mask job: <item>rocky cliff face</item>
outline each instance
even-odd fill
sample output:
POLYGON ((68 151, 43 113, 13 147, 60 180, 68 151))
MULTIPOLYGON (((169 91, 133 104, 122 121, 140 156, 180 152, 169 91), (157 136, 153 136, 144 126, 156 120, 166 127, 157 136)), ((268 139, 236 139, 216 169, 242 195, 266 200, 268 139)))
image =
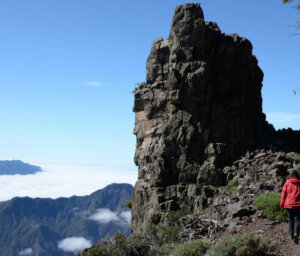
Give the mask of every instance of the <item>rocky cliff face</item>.
POLYGON ((135 98, 134 111, 136 116, 134 132, 137 138, 135 161, 139 168, 138 180, 134 188, 132 218, 132 231, 136 233, 144 232, 146 225, 164 222, 166 213, 186 206, 192 211, 202 210, 203 196, 209 185, 217 186, 223 184, 225 180, 222 169, 227 164, 258 144, 261 136, 268 127, 262 108, 261 90, 263 77, 263 73, 259 67, 256 57, 252 53, 252 45, 248 40, 235 34, 227 35, 221 32, 216 23, 205 22, 203 12, 199 4, 184 4, 176 8, 172 23, 169 37, 165 40, 160 37, 154 41, 147 62, 147 81, 135 90, 135 98))

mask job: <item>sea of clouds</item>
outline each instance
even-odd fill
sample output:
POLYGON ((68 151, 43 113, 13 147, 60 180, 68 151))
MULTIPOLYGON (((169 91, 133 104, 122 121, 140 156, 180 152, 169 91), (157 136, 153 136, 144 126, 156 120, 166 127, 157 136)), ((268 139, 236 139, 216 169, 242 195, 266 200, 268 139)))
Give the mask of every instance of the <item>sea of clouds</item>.
POLYGON ((35 174, 25 175, 0 175, 0 182, 1 186, 0 201, 8 200, 14 197, 39 197, 43 198, 48 197, 52 198, 65 197, 69 197, 73 195, 87 195, 112 183, 125 183, 134 184, 137 179, 137 169, 132 162, 114 162, 110 161, 104 162, 86 162, 46 160, 22 159, 22 161, 42 167, 43 171, 35 174))

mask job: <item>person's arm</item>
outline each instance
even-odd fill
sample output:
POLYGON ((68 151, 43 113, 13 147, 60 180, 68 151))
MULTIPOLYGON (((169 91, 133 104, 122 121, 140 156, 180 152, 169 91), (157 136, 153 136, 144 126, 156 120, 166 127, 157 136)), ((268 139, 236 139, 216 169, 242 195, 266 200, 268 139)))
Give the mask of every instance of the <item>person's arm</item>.
POLYGON ((285 183, 283 188, 282 191, 280 205, 281 208, 284 208, 285 200, 287 196, 287 194, 286 183, 285 183))

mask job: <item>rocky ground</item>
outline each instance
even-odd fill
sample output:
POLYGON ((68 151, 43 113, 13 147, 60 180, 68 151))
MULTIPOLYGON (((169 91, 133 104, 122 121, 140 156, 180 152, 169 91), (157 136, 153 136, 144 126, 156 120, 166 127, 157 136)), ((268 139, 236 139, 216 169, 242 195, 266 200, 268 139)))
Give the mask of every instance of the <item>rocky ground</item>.
POLYGON ((255 209, 253 202, 256 195, 271 192, 281 192, 283 186, 288 176, 289 171, 297 167, 299 163, 292 158, 298 154, 294 152, 287 153, 281 152, 274 152, 271 150, 257 150, 253 152, 248 152, 239 160, 234 162, 232 166, 225 167, 223 171, 227 176, 227 186, 219 187, 207 186, 207 208, 203 209, 202 213, 189 215, 182 218, 177 223, 183 227, 181 238, 182 241, 187 241, 191 239, 207 237, 216 241, 224 237, 229 234, 240 234, 246 232, 254 232, 270 238, 276 244, 277 248, 276 255, 280 256, 293 255, 300 256, 300 245, 296 245, 293 240, 289 239, 287 231, 288 227, 288 223, 268 220, 264 218, 262 210, 255 209))
MULTIPOLYGON (((281 192, 283 185, 287 178, 288 172, 294 168, 297 168, 297 162, 292 160, 296 153, 292 152, 288 153, 259 150, 247 155, 243 158, 235 163, 231 168, 225 168, 224 171, 228 173, 228 179, 232 178, 237 181, 238 186, 237 187, 239 202, 243 202, 244 206, 244 212, 251 211, 253 208, 253 195, 260 193, 264 193, 271 191, 281 192)), ((300 245, 295 244, 293 240, 289 239, 288 234, 288 224, 284 222, 271 221, 262 218, 262 212, 254 210, 258 218, 252 216, 242 217, 242 211, 243 207, 233 207, 234 203, 230 205, 227 205, 228 212, 234 214, 238 214, 237 211, 239 209, 241 222, 231 222, 222 236, 224 236, 228 233, 235 233, 254 232, 270 238, 276 244, 277 248, 276 255, 285 256, 300 256, 300 245)))
MULTIPOLYGON (((232 166, 226 166, 223 171, 227 177, 227 185, 217 187, 208 185, 203 187, 204 193, 202 204, 202 208, 197 214, 189 215, 190 223, 194 217, 199 222, 203 221, 215 223, 215 230, 210 236, 220 230, 229 229, 233 229, 241 222, 251 222, 254 216, 262 217, 262 212, 255 209, 253 202, 256 195, 269 192, 281 192, 283 186, 288 176, 289 171, 297 167, 297 163, 292 159, 297 153, 293 152, 287 153, 261 149, 253 152, 247 152, 241 159, 234 162, 232 166)), ((185 221, 183 218, 181 221, 185 221)))
MULTIPOLYGON (((241 234, 245 232, 253 232, 269 238, 275 243, 277 248, 274 255, 281 256, 300 256, 300 244, 295 244, 293 240, 288 237, 288 224, 283 222, 282 223, 265 219, 258 219, 253 222, 242 226, 239 230, 236 230, 236 233, 241 234)), ((224 232, 220 238, 224 237, 230 233, 224 232)))
MULTIPOLYGON (((288 223, 276 221, 266 219, 262 210, 255 209, 254 200, 257 195, 272 192, 281 192, 283 186, 288 176, 289 171, 298 167, 300 154, 293 152, 286 153, 269 150, 260 149, 252 152, 247 152, 240 160, 236 161, 230 166, 226 166, 223 170, 227 178, 227 185, 218 187, 212 186, 204 186, 205 194, 202 204, 205 206, 198 212, 191 213, 183 211, 171 212, 169 218, 170 223, 166 224, 178 231, 178 236, 173 232, 172 236, 176 237, 176 243, 184 243, 194 239, 208 238, 214 243, 231 234, 242 234, 246 232, 253 232, 265 237, 270 238, 276 245, 277 249, 274 255, 281 256, 300 256, 300 245, 295 244, 294 241, 288 238, 288 223)), ((163 243, 171 243, 170 238, 165 238, 163 234, 166 229, 154 225, 155 236, 163 243)), ((153 246, 153 239, 148 237, 147 241, 149 246, 153 246)))

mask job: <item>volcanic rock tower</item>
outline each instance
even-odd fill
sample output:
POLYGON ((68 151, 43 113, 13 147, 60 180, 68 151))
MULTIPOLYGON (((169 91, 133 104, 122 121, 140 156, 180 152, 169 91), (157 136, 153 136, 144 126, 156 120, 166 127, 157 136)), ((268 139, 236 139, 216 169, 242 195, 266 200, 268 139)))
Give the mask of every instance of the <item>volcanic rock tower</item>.
POLYGON ((262 100, 261 93, 263 74, 257 63, 256 57, 252 55, 252 45, 248 40, 235 34, 227 35, 221 32, 216 23, 205 22, 203 12, 199 4, 184 4, 176 8, 172 23, 169 37, 165 40, 160 37, 153 42, 151 52, 146 64, 147 72, 147 81, 139 86, 135 91, 135 102, 134 106, 136 143, 135 163, 139 166, 138 180, 135 185, 133 197, 132 222, 131 226, 133 233, 142 233, 149 224, 164 223, 168 212, 185 207, 191 211, 198 212, 205 204, 205 198, 210 194, 210 186, 218 186, 224 184, 223 167, 257 144, 262 134, 268 125, 265 119, 265 115, 262 111, 262 100))

